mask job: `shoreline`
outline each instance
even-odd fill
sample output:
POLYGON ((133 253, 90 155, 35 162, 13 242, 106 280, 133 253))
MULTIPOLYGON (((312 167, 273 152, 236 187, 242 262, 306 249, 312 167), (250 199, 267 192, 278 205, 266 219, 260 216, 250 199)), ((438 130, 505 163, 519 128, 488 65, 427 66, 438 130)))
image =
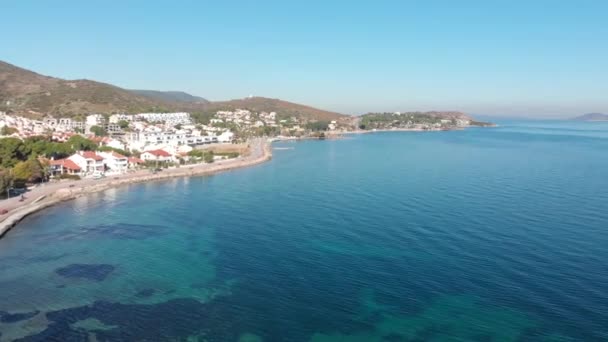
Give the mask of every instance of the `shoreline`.
POLYGON ((470 128, 480 127, 481 128, 489 127, 492 128, 499 126, 495 124, 486 126, 470 125, 466 126, 449 128, 435 128, 431 129, 413 128, 390 128, 382 129, 360 130, 362 129, 351 131, 345 131, 340 133, 345 135, 352 134, 366 134, 384 132, 436 132, 457 131, 461 131, 470 128))
POLYGON ((245 157, 208 164, 188 165, 177 168, 164 170, 160 173, 152 174, 147 171, 139 171, 135 173, 118 176, 112 176, 99 180, 83 180, 59 183, 38 187, 33 190, 33 199, 23 203, 19 203, 0 219, 0 238, 25 218, 34 213, 59 203, 75 199, 93 193, 125 185, 161 180, 165 180, 178 177, 185 177, 209 175, 256 165, 272 159, 271 141, 265 140, 259 140, 251 144, 251 154, 245 157))

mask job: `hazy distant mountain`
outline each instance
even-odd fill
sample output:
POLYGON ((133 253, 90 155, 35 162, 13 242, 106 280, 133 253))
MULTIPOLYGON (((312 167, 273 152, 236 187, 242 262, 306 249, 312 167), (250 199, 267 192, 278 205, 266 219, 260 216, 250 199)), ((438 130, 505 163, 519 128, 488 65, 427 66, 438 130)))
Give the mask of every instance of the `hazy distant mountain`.
POLYGON ((589 113, 574 118, 571 120, 584 121, 608 121, 608 114, 598 113, 589 113))
POLYGON ((115 113, 132 113, 152 111, 185 111, 193 113, 212 113, 217 110, 242 108, 257 111, 275 111, 282 117, 294 116, 300 118, 316 120, 327 120, 341 118, 345 115, 276 99, 257 97, 219 102, 210 102, 202 98, 178 91, 172 92, 141 90, 129 90, 103 83, 90 80, 67 80, 46 76, 0 61, 0 110, 31 117, 41 117, 48 114, 59 116, 80 116, 92 113, 110 114, 115 113))
POLYGON ((204 98, 192 95, 184 92, 178 91, 166 91, 144 90, 128 90, 131 92, 140 95, 159 100, 171 102, 201 103, 209 103, 209 101, 204 98))

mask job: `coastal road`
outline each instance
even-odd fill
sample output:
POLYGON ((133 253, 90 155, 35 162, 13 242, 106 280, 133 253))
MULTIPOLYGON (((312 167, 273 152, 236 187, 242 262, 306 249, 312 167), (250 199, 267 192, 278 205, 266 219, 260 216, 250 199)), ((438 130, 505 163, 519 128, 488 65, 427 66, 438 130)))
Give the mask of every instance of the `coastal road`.
MULTIPOLYGON (((62 189, 77 188, 84 188, 101 185, 110 185, 117 180, 121 183, 128 183, 130 180, 135 181, 142 178, 149 178, 152 173, 148 170, 139 170, 137 171, 113 176, 109 176, 99 179, 85 179, 74 181, 68 180, 64 180, 57 182, 42 183, 24 194, 25 200, 20 202, 20 196, 0 201, 0 209, 8 210, 9 213, 0 216, 1 223, 13 210, 26 206, 42 196, 48 196, 62 189)), ((252 161, 260 158, 264 156, 264 147, 267 141, 262 138, 256 138, 248 142, 250 149, 249 155, 228 160, 222 160, 209 164, 201 164, 187 165, 176 168, 166 169, 159 173, 165 176, 185 176, 193 174, 203 174, 207 171, 213 172, 247 165, 252 161)))

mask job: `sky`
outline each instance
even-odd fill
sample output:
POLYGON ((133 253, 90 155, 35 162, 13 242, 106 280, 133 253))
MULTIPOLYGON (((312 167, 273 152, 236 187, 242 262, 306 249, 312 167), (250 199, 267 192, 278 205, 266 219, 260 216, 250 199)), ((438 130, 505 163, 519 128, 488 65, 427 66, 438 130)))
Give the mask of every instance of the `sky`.
POLYGON ((315 1, 45 1, 0 1, 0 60, 48 75, 69 79, 87 78, 133 89, 180 90, 212 100, 225 100, 253 95, 282 99, 349 114, 358 114, 372 111, 459 110, 474 114, 537 117, 567 117, 589 112, 608 112, 608 1, 495 0, 491 1, 315 1))

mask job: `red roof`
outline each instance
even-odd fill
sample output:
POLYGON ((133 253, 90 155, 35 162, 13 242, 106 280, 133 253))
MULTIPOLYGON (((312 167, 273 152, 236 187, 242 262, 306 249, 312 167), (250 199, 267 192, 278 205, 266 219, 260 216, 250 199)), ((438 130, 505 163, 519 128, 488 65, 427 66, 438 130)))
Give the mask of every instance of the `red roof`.
POLYGON ((167 152, 161 149, 157 150, 153 150, 144 152, 145 153, 149 153, 154 155, 158 157, 169 157, 172 155, 167 152))
POLYGON ((98 156, 95 152, 89 151, 83 151, 81 154, 84 158, 89 159, 93 159, 97 161, 101 161, 104 159, 100 156, 98 156))
POLYGON ((144 163, 144 160, 134 157, 130 157, 129 159, 128 157, 128 162, 130 163, 134 163, 139 164, 144 163))
POLYGON ((128 158, 123 155, 113 151, 112 154, 113 157, 123 159, 125 159, 128 158))
POLYGON ((77 171, 79 171, 80 167, 70 159, 60 159, 56 160, 52 160, 50 161, 50 165, 59 165, 66 169, 77 171))

